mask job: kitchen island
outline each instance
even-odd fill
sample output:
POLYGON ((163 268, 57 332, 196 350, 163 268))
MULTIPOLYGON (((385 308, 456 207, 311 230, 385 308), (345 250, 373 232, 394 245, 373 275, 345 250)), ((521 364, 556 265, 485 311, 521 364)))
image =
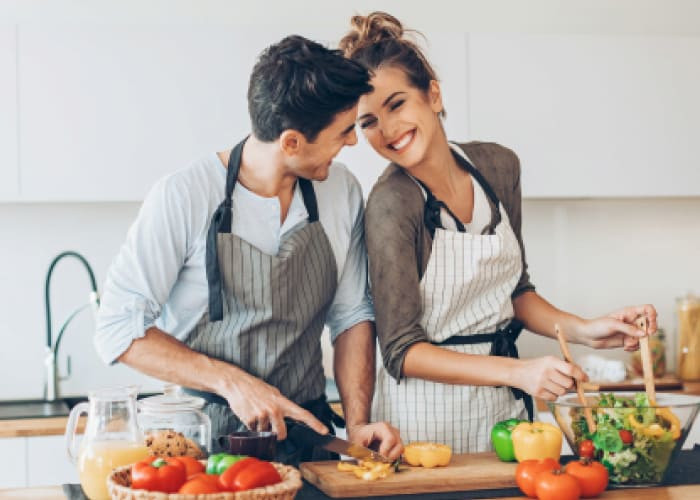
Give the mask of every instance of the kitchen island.
MULTIPOLYGON (((700 498, 700 485, 681 486, 637 489, 611 490, 605 492, 599 498, 604 499, 671 500, 686 500, 700 498)), ((50 487, 24 488, 0 490, 0 500, 39 499, 44 500, 64 500, 68 497, 64 494, 61 486, 54 486, 50 487)), ((306 484, 303 490, 297 495, 296 500, 317 500, 330 498, 306 484)), ((411 500, 419 498, 429 500, 433 498, 437 499, 458 498, 447 494, 433 495, 403 495, 391 497, 396 500, 411 500)), ((514 497, 499 497, 508 500, 528 500, 523 495, 514 497)), ((368 497, 378 499, 386 499, 390 497, 368 497)), ((487 497, 466 497, 470 498, 489 498, 487 497)))

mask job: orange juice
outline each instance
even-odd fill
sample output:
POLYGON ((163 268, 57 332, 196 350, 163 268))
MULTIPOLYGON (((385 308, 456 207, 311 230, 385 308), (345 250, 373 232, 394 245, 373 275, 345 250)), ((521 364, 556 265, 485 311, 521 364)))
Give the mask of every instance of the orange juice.
POLYGON ((85 494, 92 500, 109 500, 109 495, 107 487, 107 478, 114 468, 136 462, 145 458, 149 455, 149 449, 143 444, 118 440, 111 441, 93 441, 81 450, 78 462, 78 469, 82 488, 85 494))

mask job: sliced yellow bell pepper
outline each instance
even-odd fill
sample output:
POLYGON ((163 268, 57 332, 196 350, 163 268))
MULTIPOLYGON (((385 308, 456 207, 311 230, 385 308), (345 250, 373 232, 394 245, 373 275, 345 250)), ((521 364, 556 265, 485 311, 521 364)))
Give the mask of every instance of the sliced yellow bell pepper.
POLYGON ((452 452, 450 447, 443 444, 424 442, 415 442, 405 446, 403 455, 406 462, 413 466, 422 466, 428 468, 439 466, 444 466, 448 465, 451 459, 452 452))
POLYGON ((680 438, 680 421, 676 415, 668 408, 656 408, 656 415, 667 422, 669 425, 669 432, 671 432, 672 437, 674 440, 680 438))
POLYGON ((562 434, 561 430, 552 424, 541 422, 525 422, 517 425, 513 430, 511 434, 515 457, 520 462, 530 459, 535 459, 540 460, 546 458, 551 458, 555 460, 559 460, 561 452, 562 440, 562 434))
MULTIPOLYGON (((653 423, 647 426, 637 420, 634 414, 630 414, 628 417, 628 421, 634 430, 650 437, 661 437, 667 430, 657 423, 653 423)), ((655 414, 667 423, 669 427, 668 432, 670 432, 673 439, 678 439, 680 436, 680 421, 676 415, 671 412, 668 408, 657 408, 655 414)))

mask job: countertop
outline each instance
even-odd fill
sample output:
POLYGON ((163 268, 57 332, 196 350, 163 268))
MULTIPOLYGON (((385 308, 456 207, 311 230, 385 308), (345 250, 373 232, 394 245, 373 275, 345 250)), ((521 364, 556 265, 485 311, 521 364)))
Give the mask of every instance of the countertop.
MULTIPOLYGON (((67 417, 51 417, 49 418, 15 419, 0 420, 0 438, 15 437, 47 436, 48 435, 60 435, 64 433, 67 421, 67 417)), ((668 391, 671 392, 681 392, 689 394, 700 395, 700 382, 685 382, 683 391, 668 391)), ((342 415, 342 408, 340 404, 332 402, 337 399, 329 393, 329 401, 332 401, 331 405, 336 412, 342 415)), ((541 411, 546 411, 546 404, 538 402, 541 411)), ((78 432, 82 432, 82 427, 80 427, 78 432)), ((331 389, 327 384, 327 390, 331 389)), ((700 433, 700 428, 696 430, 700 433)))
MULTIPOLYGON (((693 498, 700 498, 700 485, 635 489, 613 490, 606 491, 598 498, 607 499, 667 500, 687 500, 693 498)), ((49 487, 23 488, 0 490, 0 499, 4 500, 25 499, 29 498, 47 500, 63 500, 67 498, 63 491, 61 486, 53 486, 49 487)), ((504 500, 527 500, 527 497, 509 497, 504 500)), ((406 495, 404 499, 419 498, 421 495, 406 495)), ((301 500, 307 498, 302 493, 295 498, 301 500)))

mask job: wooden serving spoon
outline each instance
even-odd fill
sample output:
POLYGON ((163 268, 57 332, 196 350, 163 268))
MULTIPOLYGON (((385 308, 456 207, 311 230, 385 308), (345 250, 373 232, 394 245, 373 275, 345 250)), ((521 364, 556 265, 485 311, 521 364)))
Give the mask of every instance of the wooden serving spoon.
POLYGON ((650 405, 656 405, 655 385, 650 347, 649 347, 648 324, 646 316, 641 316, 635 320, 635 325, 641 330, 645 332, 645 336, 639 339, 641 360, 642 360, 643 375, 646 393, 650 405))
MULTIPOLYGON (((596 430, 596 426, 593 418, 592 411, 588 404, 584 394, 584 390, 582 384, 575 380, 574 381, 579 401, 583 407, 585 417, 589 431, 593 434, 596 430)), ((555 332, 560 345, 561 350, 564 357, 567 362, 574 364, 574 362, 569 350, 566 340, 558 324, 555 324, 555 332)))

